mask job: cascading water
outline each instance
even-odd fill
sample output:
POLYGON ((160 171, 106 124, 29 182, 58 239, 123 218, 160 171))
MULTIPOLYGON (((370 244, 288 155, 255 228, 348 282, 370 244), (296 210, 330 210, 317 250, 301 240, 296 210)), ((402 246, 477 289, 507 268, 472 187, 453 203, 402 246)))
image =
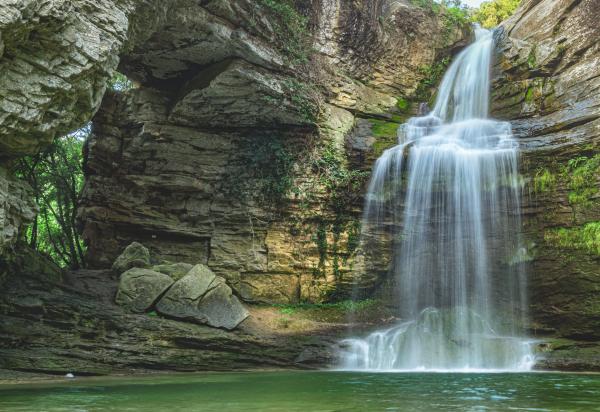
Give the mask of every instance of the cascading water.
POLYGON ((382 236, 393 239, 390 278, 402 323, 365 337, 344 340, 343 368, 378 370, 528 370, 532 362, 529 341, 516 337, 524 320, 526 304, 526 287, 519 262, 522 251, 519 244, 520 212, 520 184, 517 170, 518 148, 509 123, 489 119, 490 61, 494 44, 492 32, 476 27, 476 42, 459 54, 444 76, 434 110, 426 116, 413 118, 399 129, 399 144, 385 152, 376 162, 365 205, 362 242, 364 249, 377 248, 382 236))

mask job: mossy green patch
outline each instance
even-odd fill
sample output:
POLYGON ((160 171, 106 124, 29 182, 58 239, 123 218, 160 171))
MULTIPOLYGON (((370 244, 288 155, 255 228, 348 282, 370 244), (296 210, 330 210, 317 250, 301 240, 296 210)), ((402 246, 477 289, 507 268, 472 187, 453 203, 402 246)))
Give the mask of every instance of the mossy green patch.
POLYGON ((527 64, 530 69, 535 69, 537 65, 537 59, 536 57, 537 47, 538 46, 534 45, 531 50, 528 56, 527 60, 527 64))
POLYGON ((533 180, 534 191, 537 193, 544 193, 552 191, 556 188, 556 176, 550 172, 547 168, 541 168, 537 170, 533 180))
POLYGON ((341 322, 346 321, 348 316, 351 315, 357 319, 366 318, 371 318, 381 310, 381 302, 374 299, 368 299, 359 301, 351 300, 345 300, 333 303, 308 303, 272 305, 279 309, 279 312, 283 315, 290 317, 299 317, 306 318, 318 321, 333 322, 341 322))
POLYGON ((411 103, 406 99, 402 97, 399 97, 397 101, 396 106, 401 112, 406 113, 410 111, 411 103))
POLYGON ((387 121, 376 119, 369 119, 372 128, 371 131, 376 140, 373 145, 374 155, 378 157, 383 153, 383 151, 397 144, 398 140, 398 129, 400 125, 399 123, 391 121, 387 121))
POLYGON ((600 174, 600 154, 591 157, 581 156, 570 160, 562 172, 562 176, 567 182, 568 187, 570 190, 568 197, 569 203, 574 206, 589 207, 593 205, 592 197, 598 193, 597 179, 600 174))
POLYGON ((590 254, 600 256, 600 221, 588 223, 582 226, 569 228, 561 228, 546 230, 544 234, 544 240, 550 244, 561 248, 570 249, 582 250, 590 254))
POLYGON ((291 0, 258 0, 257 3, 265 10, 271 18, 269 20, 275 36, 275 45, 288 57, 290 64, 306 63, 312 51, 311 46, 311 37, 308 25, 308 18, 298 12, 295 2, 291 0))

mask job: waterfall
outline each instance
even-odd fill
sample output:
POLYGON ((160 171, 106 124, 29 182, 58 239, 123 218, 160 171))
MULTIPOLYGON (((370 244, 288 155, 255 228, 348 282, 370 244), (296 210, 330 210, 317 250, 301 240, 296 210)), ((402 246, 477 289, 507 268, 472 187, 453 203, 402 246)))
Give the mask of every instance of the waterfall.
POLYGON ((387 284, 401 320, 395 326, 361 337, 343 340, 343 368, 377 370, 527 370, 533 364, 529 341, 518 336, 526 317, 526 285, 519 258, 523 253, 520 243, 520 184, 518 170, 518 148, 509 123, 489 119, 490 64, 494 42, 492 32, 476 27, 474 43, 460 53, 447 71, 440 86, 434 109, 427 116, 413 118, 399 128, 399 144, 384 152, 375 165, 366 200, 363 222, 362 246, 372 259, 377 258, 382 237, 392 240, 392 256, 387 284))

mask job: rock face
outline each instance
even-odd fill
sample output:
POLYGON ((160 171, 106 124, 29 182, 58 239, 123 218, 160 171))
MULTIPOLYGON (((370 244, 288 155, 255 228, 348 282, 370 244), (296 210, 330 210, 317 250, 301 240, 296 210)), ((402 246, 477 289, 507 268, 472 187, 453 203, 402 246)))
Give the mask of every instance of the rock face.
POLYGON ((173 2, 165 20, 153 28, 153 34, 123 53, 120 69, 139 84, 138 88, 122 93, 108 93, 96 117, 86 155, 86 184, 79 213, 88 247, 88 262, 94 267, 107 267, 123 247, 135 240, 144 243, 158 259, 208 265, 217 275, 225 278, 245 301, 261 302, 321 301, 341 293, 341 279, 351 272, 355 256, 363 187, 375 152, 395 143, 395 128, 410 111, 406 100, 413 96, 428 67, 462 41, 466 33, 444 15, 403 2, 374 1, 344 2, 325 0, 306 6, 306 18, 292 10, 281 15, 266 2, 235 0, 221 2, 173 2), (348 162, 347 141, 355 122, 365 125, 355 140, 366 141, 352 163, 348 162), (386 129, 385 133, 373 133, 374 126, 386 129), (312 46, 320 51, 310 56, 312 46))
POLYGON ((69 274, 65 282, 57 282, 22 273, 7 282, 0 297, 0 375, 2 369, 34 371, 62 376, 70 372, 77 376, 143 372, 148 370, 177 371, 222 371, 273 368, 305 369, 325 366, 332 360, 331 347, 342 331, 317 332, 312 336, 259 333, 250 328, 228 331, 202 325, 129 312, 113 303, 118 284, 111 271, 81 271, 69 274))
POLYGON ((135 313, 142 313, 151 309, 155 303, 167 289, 173 285, 173 280, 167 275, 147 269, 137 268, 132 268, 121 274, 118 291, 116 297, 116 303, 130 310, 135 313))
POLYGON ((20 228, 24 225, 29 223, 34 219, 37 209, 31 191, 28 185, 11 176, 7 171, 0 166, 0 257, 6 249, 14 244, 17 238, 20 228))
POLYGON ((156 306, 158 312, 167 316, 225 329, 232 330, 248 316, 248 312, 232 293, 231 288, 227 286, 224 279, 216 276, 206 265, 195 265, 189 273, 175 283, 161 299, 156 306))
POLYGON ((151 31, 152 24, 160 20, 164 7, 150 0, 129 0, 121 1, 103 0, 91 2, 84 0, 10 0, 2 2, 0 18, 0 214, 3 227, 0 243, 0 255, 6 246, 14 244, 20 227, 28 222, 37 212, 25 183, 18 183, 10 175, 10 161, 22 156, 35 154, 49 145, 56 136, 73 131, 87 123, 100 105, 109 80, 118 64, 120 51, 131 42, 144 38, 147 29, 151 31), (143 26, 136 24, 138 17, 144 20, 143 26))
MULTIPOLYGON (((502 25, 493 89, 493 115, 511 121, 522 146, 522 172, 524 183, 523 221, 527 240, 527 251, 523 255, 528 263, 531 312, 533 318, 532 333, 538 336, 552 335, 591 342, 600 341, 600 256, 594 245, 594 227, 600 220, 600 96, 600 34, 598 2, 593 0, 569 0, 551 1, 525 1, 514 16, 502 25)), ((576 365, 582 362, 568 358, 578 356, 573 344, 558 343, 559 351, 550 355, 548 359, 561 358, 564 365, 576 365)))

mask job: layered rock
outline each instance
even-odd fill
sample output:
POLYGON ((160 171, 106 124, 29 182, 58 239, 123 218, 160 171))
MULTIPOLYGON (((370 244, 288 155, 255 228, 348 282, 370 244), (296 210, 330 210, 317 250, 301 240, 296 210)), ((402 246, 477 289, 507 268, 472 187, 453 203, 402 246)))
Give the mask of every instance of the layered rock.
POLYGON ((311 336, 273 333, 251 325, 232 331, 144 314, 135 314, 113 303, 118 283, 111 272, 80 271, 69 275, 64 283, 23 273, 5 284, 0 300, 0 375, 4 369, 61 375, 72 372, 77 376, 146 372, 150 370, 173 371, 222 371, 273 368, 305 369, 323 366, 332 361, 331 345, 339 338, 342 330, 313 331, 311 336))
MULTIPOLYGON (((25 183, 11 176, 5 169, 0 166, 0 257, 4 254, 5 250, 14 245, 16 241, 21 227, 31 222, 37 212, 37 207, 34 202, 30 187, 25 183)), ((0 275, 0 285, 2 279, 0 275)))
MULTIPOLYGON (((375 117, 395 129, 405 113, 395 106, 413 94, 424 76, 423 69, 459 43, 467 33, 438 13, 403 2, 368 1, 347 3, 325 0, 307 9, 310 25, 302 25, 303 17, 295 12, 280 14, 267 3, 238 1, 202 3, 182 1, 172 6, 167 18, 151 35, 123 55, 120 69, 137 82, 140 87, 123 93, 108 93, 94 121, 93 135, 86 151, 86 182, 80 215, 88 247, 88 261, 94 267, 107 267, 123 247, 133 241, 141 241, 160 259, 205 264, 228 281, 245 300, 263 302, 321 301, 335 294, 340 281, 353 268, 362 189, 378 138, 373 136, 370 120, 355 139, 364 142, 356 162, 349 163, 346 151, 348 136, 358 119, 375 117), (320 52, 311 55, 311 42, 320 52)), ((387 135, 380 147, 395 144, 387 135)))
MULTIPOLYGON (((600 218, 600 58, 600 28, 597 23, 600 18, 597 1, 591 0, 576 1, 572 0, 549 1, 525 1, 514 16, 502 25, 499 35, 499 52, 496 63, 493 90, 493 115, 511 121, 522 148, 522 173, 525 186, 523 212, 527 249, 520 256, 528 262, 532 324, 532 331, 536 336, 554 335, 587 341, 600 340, 600 317, 598 309, 600 302, 600 257, 594 247, 585 247, 582 237, 588 232, 588 241, 594 244, 590 229, 600 218)), ((557 353, 550 356, 557 363, 580 365, 576 358, 584 352, 565 349, 575 345, 561 342, 557 353)))
POLYGON ((0 189, 0 200, 4 230, 0 243, 0 255, 6 246, 14 244, 21 226, 28 223, 36 213, 31 196, 23 194, 27 191, 25 183, 18 183, 10 176, 11 160, 27 155, 34 155, 49 145, 56 136, 73 131, 88 122, 100 105, 108 83, 119 61, 119 54, 130 43, 146 37, 145 30, 151 30, 152 24, 162 18, 165 7, 158 2, 139 0, 114 1, 104 0, 92 2, 85 0, 11 0, 2 3, 0 19, 0 188, 10 186, 10 192, 0 189), (143 26, 137 25, 138 17, 144 20, 143 26))

